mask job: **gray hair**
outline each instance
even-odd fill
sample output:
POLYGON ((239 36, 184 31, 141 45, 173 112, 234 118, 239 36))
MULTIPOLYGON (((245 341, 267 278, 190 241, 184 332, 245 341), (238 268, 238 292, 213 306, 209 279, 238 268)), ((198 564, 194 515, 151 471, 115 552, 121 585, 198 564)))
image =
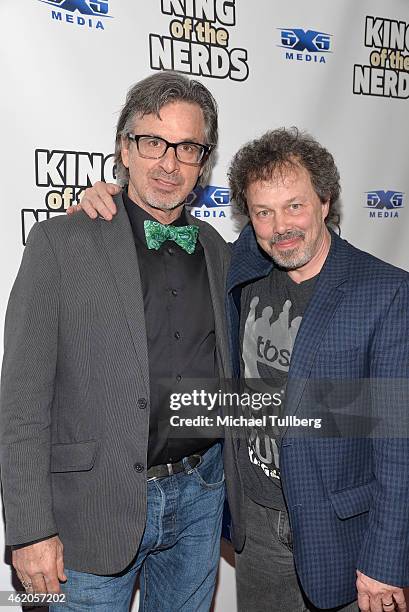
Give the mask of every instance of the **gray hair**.
POLYGON ((246 195, 246 190, 252 182, 268 180, 279 173, 283 174, 300 165, 308 171, 314 189, 323 204, 329 200, 329 211, 326 220, 327 225, 339 226, 339 215, 335 208, 341 190, 339 173, 332 155, 309 134, 293 127, 289 129, 281 128, 267 132, 260 138, 252 141, 243 146, 236 154, 231 162, 228 174, 231 192, 238 212, 248 216, 248 209, 246 195))
POLYGON ((129 170, 122 164, 121 154, 122 140, 128 132, 132 132, 135 118, 150 114, 154 114, 159 117, 161 108, 171 102, 183 101, 198 105, 202 109, 205 125, 205 134, 206 144, 214 145, 213 149, 204 162, 203 171, 199 181, 202 185, 206 184, 210 176, 215 157, 215 150, 218 140, 218 129, 217 104, 211 93, 203 84, 198 81, 174 72, 158 72, 138 82, 128 91, 125 104, 122 110, 117 124, 115 148, 115 160, 117 181, 122 187, 129 181, 129 170))

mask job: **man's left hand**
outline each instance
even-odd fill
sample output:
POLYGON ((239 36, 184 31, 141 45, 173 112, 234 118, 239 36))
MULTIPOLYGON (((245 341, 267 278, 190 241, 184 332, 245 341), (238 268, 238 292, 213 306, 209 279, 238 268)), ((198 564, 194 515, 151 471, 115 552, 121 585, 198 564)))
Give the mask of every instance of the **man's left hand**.
POLYGON ((402 588, 397 587, 385 584, 367 576, 357 569, 357 580, 356 584, 358 593, 358 606, 362 612, 394 612, 395 610, 399 612, 407 612, 407 608, 404 593, 402 588))

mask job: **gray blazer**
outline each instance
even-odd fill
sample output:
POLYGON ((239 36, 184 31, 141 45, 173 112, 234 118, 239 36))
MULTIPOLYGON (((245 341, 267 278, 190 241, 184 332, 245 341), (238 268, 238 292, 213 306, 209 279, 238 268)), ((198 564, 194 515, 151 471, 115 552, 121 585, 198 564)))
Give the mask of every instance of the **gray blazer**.
MULTIPOLYGON (((146 465, 149 424, 149 394, 148 361, 143 299, 136 251, 129 221, 120 194, 116 199, 118 213, 112 222, 92 221, 84 214, 56 218, 35 225, 30 234, 18 275, 12 290, 6 316, 5 341, 1 394, 1 465, 6 524, 6 543, 10 545, 29 542, 58 532, 63 542, 66 567, 86 572, 109 574, 124 570, 136 553, 144 530, 146 515, 146 473, 137 471, 134 464, 146 465)), ((216 326, 217 354, 221 377, 228 377, 230 370, 225 320, 224 293, 229 254, 228 246, 211 226, 188 215, 189 223, 200 226, 199 238, 205 253, 216 326)))

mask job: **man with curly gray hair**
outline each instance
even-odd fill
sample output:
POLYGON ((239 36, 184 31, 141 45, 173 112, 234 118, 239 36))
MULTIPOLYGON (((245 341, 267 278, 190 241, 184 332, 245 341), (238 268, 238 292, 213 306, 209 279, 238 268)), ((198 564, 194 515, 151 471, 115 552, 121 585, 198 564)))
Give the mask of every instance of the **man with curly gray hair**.
POLYGON ((318 144, 309 134, 300 132, 296 127, 289 129, 279 129, 265 133, 261 138, 249 143, 238 151, 231 162, 229 170, 229 180, 233 199, 237 209, 243 215, 249 215, 246 194, 246 190, 249 183, 261 180, 268 180, 277 173, 284 173, 292 167, 296 167, 301 163, 310 174, 311 181, 315 191, 323 204, 329 199, 330 207, 324 222, 328 224, 338 224, 338 215, 335 209, 341 192, 340 177, 332 155, 328 150, 318 144))
POLYGON ((408 381, 409 369, 408 274, 352 247, 331 229, 338 221, 335 208, 340 194, 339 174, 332 155, 311 136, 294 128, 273 130, 242 147, 234 157, 229 170, 230 185, 237 208, 251 220, 234 245, 228 284, 228 314, 235 375, 242 378, 248 390, 280 395, 279 406, 247 411, 247 431, 225 443, 225 454, 235 457, 240 478, 226 477, 234 530, 239 611, 303 612, 320 609, 357 611, 406 610, 402 586, 409 584, 408 500, 409 482, 408 438, 375 436, 372 440, 354 428, 356 421, 347 421, 346 428, 339 430, 337 416, 367 408, 369 413, 402 425, 408 397, 396 381, 408 381), (355 401, 351 391, 366 377, 372 392, 365 406, 363 392, 355 401))

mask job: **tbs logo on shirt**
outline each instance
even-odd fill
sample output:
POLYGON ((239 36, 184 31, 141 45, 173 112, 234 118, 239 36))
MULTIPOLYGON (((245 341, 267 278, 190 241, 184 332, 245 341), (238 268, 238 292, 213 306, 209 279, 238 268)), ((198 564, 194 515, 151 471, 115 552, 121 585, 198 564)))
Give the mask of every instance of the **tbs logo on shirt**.
POLYGON ((222 187, 210 185, 204 187, 198 187, 188 195, 186 203, 192 209, 192 214, 198 218, 226 218, 225 208, 230 206, 230 190, 226 187, 222 187))
POLYGON ((331 53, 331 36, 330 34, 314 30, 306 30, 299 28, 280 28, 280 40, 281 44, 276 45, 286 50, 285 55, 285 59, 290 60, 311 62, 318 63, 326 63, 325 53, 331 53))
POLYGON ((50 5, 58 9, 51 11, 51 19, 79 26, 86 26, 90 28, 100 29, 104 30, 104 25, 100 18, 111 17, 108 15, 109 5, 108 0, 39 0, 42 2, 50 5))
POLYGON ((365 208, 370 209, 369 214, 369 218, 398 218, 400 210, 404 207, 404 193, 399 191, 391 190, 375 190, 373 191, 366 192, 366 203, 365 208))

